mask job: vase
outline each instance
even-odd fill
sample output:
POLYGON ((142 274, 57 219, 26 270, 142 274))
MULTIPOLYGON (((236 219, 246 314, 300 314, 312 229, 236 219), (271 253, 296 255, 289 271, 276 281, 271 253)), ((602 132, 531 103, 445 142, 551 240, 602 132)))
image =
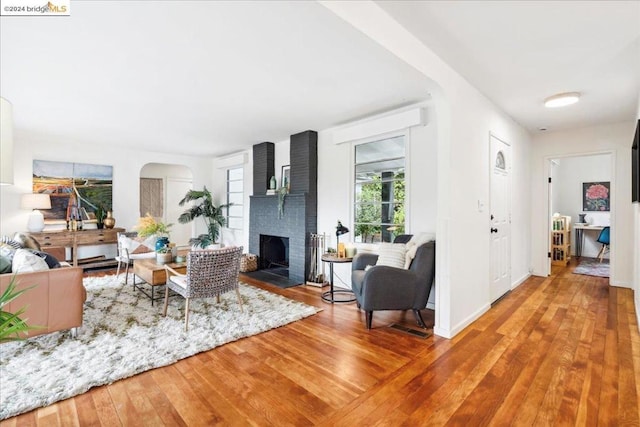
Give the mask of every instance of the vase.
POLYGON ((270 184, 269 189, 274 190, 276 189, 277 184, 275 176, 272 176, 270 180, 270 184))
POLYGON ((173 256, 172 258, 172 254, 169 250, 169 252, 163 253, 156 253, 156 260, 158 264, 164 264, 172 262, 173 256))
POLYGON ((116 220, 115 219, 112 215, 112 212, 110 211, 107 212, 107 217, 103 220, 104 226, 105 228, 110 229, 114 228, 116 220))
POLYGON ((169 242, 169 238, 167 237, 158 237, 155 244, 155 248, 156 252, 168 246, 169 242))
POLYGON ((579 214, 579 223, 586 223, 586 214, 579 214))

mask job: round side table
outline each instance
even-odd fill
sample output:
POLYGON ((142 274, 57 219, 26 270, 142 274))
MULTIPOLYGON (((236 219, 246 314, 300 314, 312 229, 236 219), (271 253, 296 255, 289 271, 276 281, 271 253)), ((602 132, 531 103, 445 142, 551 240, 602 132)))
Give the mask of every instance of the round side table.
POLYGON ((321 258, 323 262, 329 263, 330 281, 330 290, 321 294, 322 300, 329 303, 348 303, 355 302, 356 300, 355 296, 351 290, 343 289, 334 289, 334 276, 333 269, 334 263, 351 263, 354 258, 341 258, 332 254, 323 254, 321 258))

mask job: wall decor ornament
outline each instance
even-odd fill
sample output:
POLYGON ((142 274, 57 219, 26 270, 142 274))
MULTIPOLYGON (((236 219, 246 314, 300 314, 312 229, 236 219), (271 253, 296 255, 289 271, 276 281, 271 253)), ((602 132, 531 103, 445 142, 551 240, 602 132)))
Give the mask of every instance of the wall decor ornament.
POLYGON ((582 184, 583 198, 583 211, 610 211, 610 182, 587 182, 582 184))

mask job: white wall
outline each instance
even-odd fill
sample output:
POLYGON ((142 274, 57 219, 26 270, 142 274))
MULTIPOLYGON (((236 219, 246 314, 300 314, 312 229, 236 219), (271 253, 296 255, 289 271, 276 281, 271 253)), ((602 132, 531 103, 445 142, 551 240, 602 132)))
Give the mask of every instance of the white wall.
POLYGON ((211 184, 211 159, 133 150, 117 149, 92 145, 91 141, 71 142, 59 139, 54 136, 41 137, 30 134, 18 128, 14 134, 14 186, 0 186, 0 235, 12 235, 16 232, 25 230, 29 212, 20 209, 20 195, 32 192, 32 163, 34 159, 56 161, 63 161, 109 165, 113 165, 113 214, 116 219, 116 226, 130 229, 136 224, 139 217, 139 178, 142 167, 148 163, 169 163, 185 165, 193 172, 193 180, 195 188, 211 184))
POLYGON ((611 202, 612 206, 611 217, 611 273, 610 284, 618 286, 631 287, 633 271, 633 240, 630 233, 633 228, 633 216, 631 202, 631 186, 630 182, 631 170, 630 148, 635 124, 631 122, 613 124, 565 131, 541 133, 534 137, 532 155, 531 193, 534 201, 531 212, 532 218, 532 238, 534 274, 547 276, 547 236, 548 232, 547 215, 547 169, 548 159, 557 157, 574 156, 602 153, 611 153, 613 163, 611 181, 611 202))
MULTIPOLYGON (((610 212, 583 212, 582 207, 582 184, 586 182, 610 182, 612 174, 612 156, 608 154, 565 157, 558 159, 558 164, 553 180, 553 196, 554 202, 551 211, 572 217, 572 223, 578 222, 578 214, 585 213, 588 224, 597 225, 610 225, 610 212)), ((602 245, 596 241, 599 233, 595 231, 584 231, 585 238, 581 256, 588 257, 596 257, 602 245)), ((571 254, 575 254, 575 236, 572 236, 571 254)))

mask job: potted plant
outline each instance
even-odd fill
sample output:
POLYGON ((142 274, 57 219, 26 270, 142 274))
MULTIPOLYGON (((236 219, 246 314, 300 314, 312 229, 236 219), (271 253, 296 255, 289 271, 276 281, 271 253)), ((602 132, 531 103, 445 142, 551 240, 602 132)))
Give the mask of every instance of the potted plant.
POLYGON ((20 340, 24 339, 23 333, 34 328, 26 325, 26 318, 24 321, 20 316, 25 312, 25 306, 14 313, 4 311, 4 307, 10 302, 31 288, 16 291, 16 276, 14 275, 7 287, 0 297, 0 342, 20 340))
POLYGON ((104 227, 104 220, 106 217, 106 212, 102 204, 101 204, 99 205, 98 205, 95 211, 95 214, 97 222, 97 228, 99 229, 103 229, 104 227))
POLYGON ((203 191, 193 190, 189 190, 184 197, 179 203, 180 207, 189 202, 196 202, 191 207, 181 214, 178 220, 182 224, 188 223, 199 217, 203 219, 207 228, 207 232, 196 237, 190 239, 190 245, 200 247, 204 249, 216 243, 220 232, 220 227, 224 226, 226 222, 224 210, 233 204, 224 204, 217 207, 214 205, 211 193, 204 187, 203 191))
POLYGON ((168 245, 169 243, 169 237, 170 229, 173 224, 166 224, 157 220, 147 212, 147 214, 143 217, 139 218, 138 224, 133 228, 138 231, 138 236, 143 238, 155 236, 156 238, 155 247, 156 251, 168 245))
POLYGON ((170 263, 173 259, 171 248, 167 245, 156 250, 156 260, 158 264, 163 264, 170 263))

